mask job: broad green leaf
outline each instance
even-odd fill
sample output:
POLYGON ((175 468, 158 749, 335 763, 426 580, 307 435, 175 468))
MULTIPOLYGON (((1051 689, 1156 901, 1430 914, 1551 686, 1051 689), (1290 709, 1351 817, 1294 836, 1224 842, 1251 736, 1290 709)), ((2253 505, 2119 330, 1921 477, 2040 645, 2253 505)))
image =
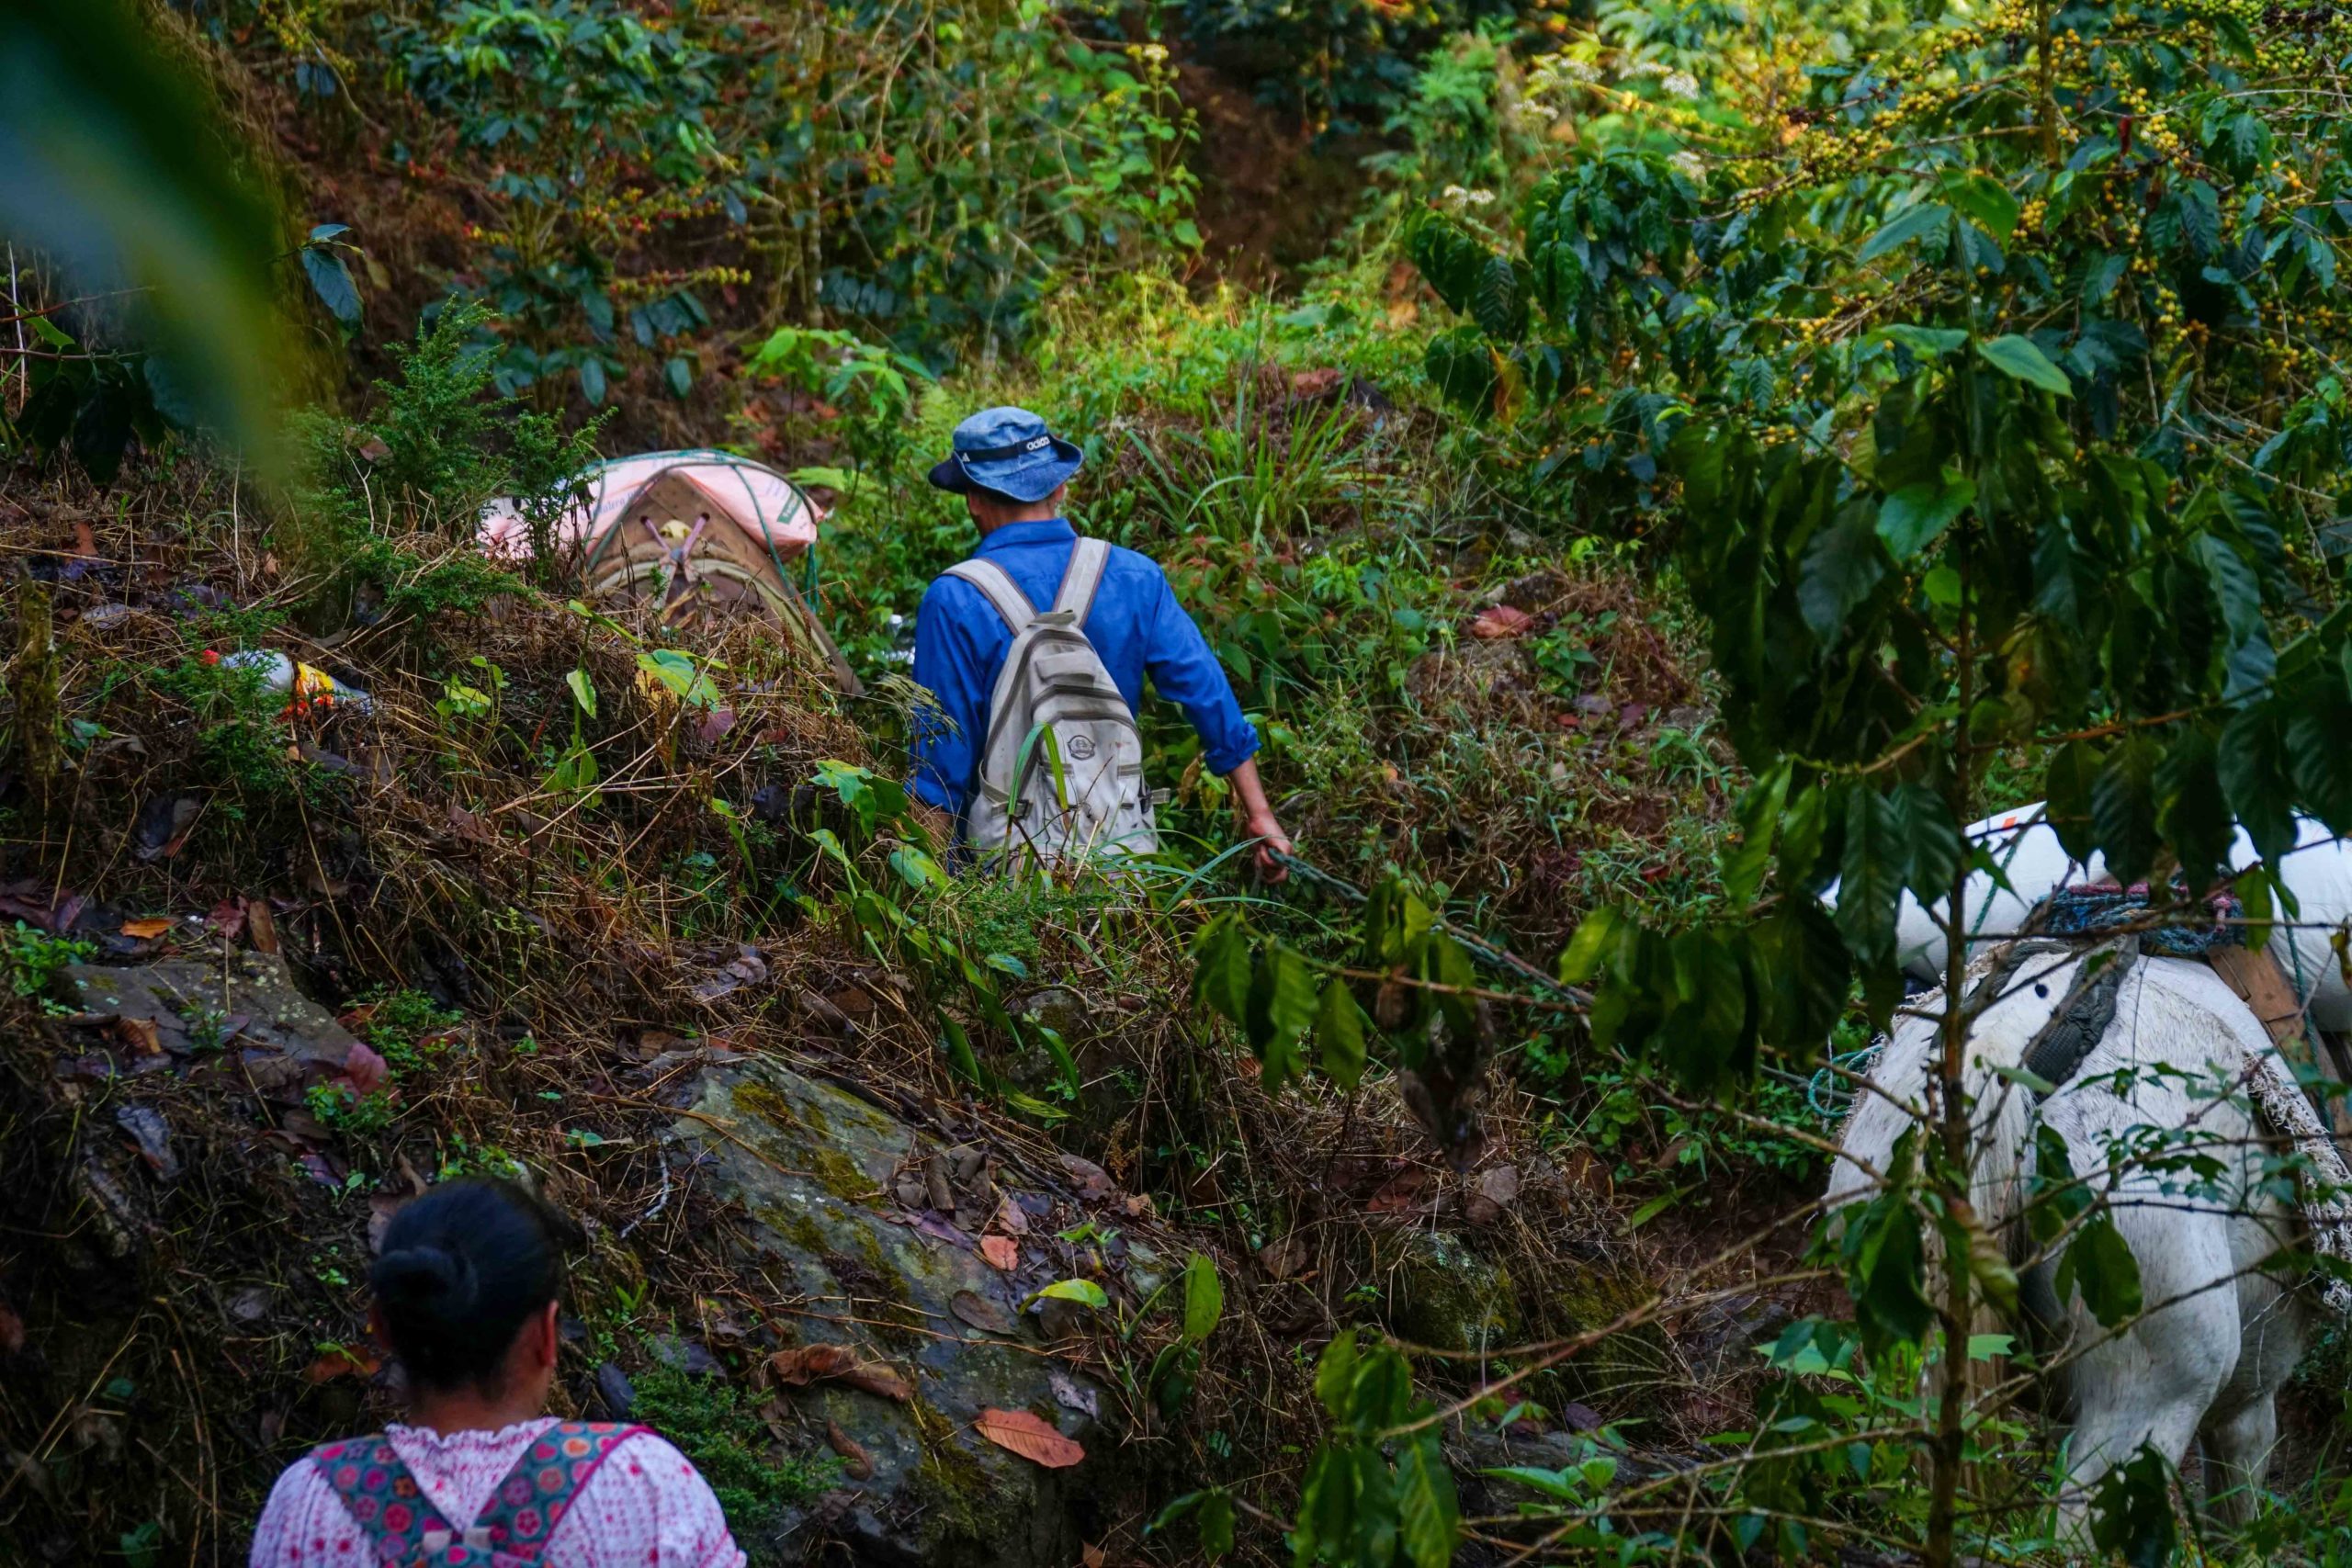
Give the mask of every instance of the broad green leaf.
POLYGON ((2015 229, 2020 215, 2020 207, 2016 197, 1996 179, 1979 173, 1946 173, 1940 183, 1947 201, 1951 207, 1978 224, 1998 241, 2006 244, 2015 229))
POLYGON ((1979 355, 2005 374, 2063 396, 2071 396, 2074 389, 2068 377, 2030 339, 2015 333, 1978 343, 1979 355))
POLYGON ((1318 1359, 1315 1382, 1316 1393, 1335 1421, 1345 1419, 1360 1357, 1356 1330, 1350 1328, 1334 1337, 1318 1359))
POLYGON ((1885 575, 1884 555, 1869 515, 1857 510, 1843 513, 1837 523, 1816 532, 1804 551, 1797 593, 1798 604, 1807 627, 1825 644, 1835 644, 1850 613, 1864 602, 1885 575))
POLYGON ((1964 476, 1952 475, 1939 481, 1909 485, 1882 500, 1876 521, 1877 535, 1898 562, 1906 562, 1926 549, 1975 501, 1975 481, 1964 476))
POLYGON ((1205 1254, 1193 1252, 1187 1264, 1184 1287, 1183 1337, 1196 1344, 1206 1341, 1215 1329, 1224 1309, 1224 1290, 1214 1262, 1205 1254))
POLYGON ((2044 815, 2066 853, 2077 863, 2086 863, 2097 847, 2097 835, 2092 823, 2091 797, 2101 758, 2089 743, 2076 739, 2062 745, 2051 756, 2044 778, 2044 815))
POLYGON ((2197 552, 2231 637, 2226 663, 2225 701, 2241 703, 2265 694, 2276 671, 2276 661, 2263 614, 2260 583, 2253 567, 2222 537, 2209 533, 2198 536, 2197 552))
POLYGON ((1108 1308, 1109 1298, 1102 1287, 1090 1280, 1080 1279, 1067 1279, 1046 1285, 1033 1294, 1032 1299, 1047 1298, 1073 1302, 1096 1309, 1108 1308))
POLYGON ((1400 1446, 1396 1458, 1396 1489, 1402 1541, 1408 1560, 1417 1568, 1450 1568, 1459 1539, 1459 1509, 1453 1474, 1434 1436, 1425 1434, 1400 1446))
POLYGON ((1227 914, 1216 917, 1204 927, 1193 949, 1196 964, 1195 994, 1201 1001, 1233 1022, 1241 1023, 1246 1017, 1251 977, 1251 964, 1248 929, 1238 916, 1227 914))
POLYGON ((2145 1444, 2129 1462, 2113 1465, 2102 1475, 2090 1501, 2090 1532, 2093 1542, 2109 1558, 2120 1557, 2129 1568, 2165 1568, 2177 1557, 2177 1529, 2172 1502, 2171 1470, 2161 1455, 2145 1444))
POLYGON ((1323 1069, 1341 1089, 1353 1089, 1361 1080, 1367 1060, 1364 1019, 1346 979, 1335 976, 1326 982, 1316 1027, 1317 1043, 1323 1069))
POLYGON ((2102 1327, 2114 1328, 2138 1314, 2142 1306, 2141 1277, 2136 1258, 2106 1209, 2102 1208, 2069 1238, 2056 1280, 2063 1297, 2069 1281, 2081 1292, 2085 1303, 2102 1327))
POLYGON ((593 718, 597 715, 597 694, 592 681, 584 669, 575 668, 565 676, 566 683, 579 706, 586 716, 593 718))
POLYGON ((1735 908, 1744 908, 1755 897, 1771 857, 1774 837, 1785 802, 1791 776, 1790 763, 1783 760, 1757 780, 1742 796, 1736 812, 1741 833, 1736 841, 1727 844, 1719 856, 1720 873, 1727 903, 1735 908))
POLYGON ((2181 728, 2155 769, 2154 781, 2159 804, 2158 823, 2164 838, 2176 848, 2181 870, 2193 889, 2203 892, 2218 875, 2226 875, 2234 827, 2222 790, 2213 738, 2200 728, 2181 728))
POLYGON ((1968 342, 1969 334, 1965 330, 1935 328, 1905 323, 1894 323, 1876 329, 1868 336, 1902 345, 1922 358, 1934 359, 1961 347, 1968 342))
POLYGON ((1892 962, 1900 896, 1911 871, 1911 848, 1902 810, 1864 783, 1849 787, 1846 804, 1844 841, 1836 915, 1838 925, 1855 954, 1868 964, 1883 964, 1892 962))
POLYGON ((1515 343, 1526 333, 1530 306, 1518 272, 1510 257, 1490 256, 1478 272, 1471 303, 1471 315, 1489 336, 1505 343, 1515 343))
POLYGON ((1925 783, 1912 782, 1898 786, 1888 794, 1884 804, 1895 813, 1896 828, 1909 848, 1909 863, 1905 874, 1908 885, 1925 904, 1949 894, 1968 851, 1960 828, 1941 796, 1925 783))
POLYGON ((1218 1488, 1212 1491, 1200 1506, 1197 1524, 1202 1551, 1206 1560, 1215 1561, 1231 1554, 1235 1543, 1235 1511, 1230 1496, 1224 1489, 1218 1488))
POLYGON ((1940 203, 1924 203, 1904 210, 1876 231, 1865 242, 1857 255, 1856 261, 1866 264, 1907 243, 1941 231, 1951 217, 1951 209, 1940 203))
POLYGON ((362 318, 362 304, 354 281, 343 257, 319 244, 303 245, 299 254, 304 274, 315 295, 335 319, 348 328, 356 326, 362 318))
POLYGON ((2233 818, 2246 831, 2257 855, 2273 863, 2295 844, 2294 788, 2286 729, 2274 703, 2239 712, 2225 728, 2217 752, 2217 767, 2233 818))
POLYGON ((1631 922, 1615 906, 1605 906, 1593 909, 1583 919, 1558 960, 1557 974, 1564 985, 1579 986, 1589 984, 1610 959, 1631 931, 1631 922))
POLYGON ((2127 886, 2145 879, 2152 869, 2159 842, 2154 775, 2156 759, 2155 744, 2142 735, 2133 735, 2116 746, 2109 754, 2091 789, 2091 819, 2098 844, 2106 855, 2109 874, 2127 886))

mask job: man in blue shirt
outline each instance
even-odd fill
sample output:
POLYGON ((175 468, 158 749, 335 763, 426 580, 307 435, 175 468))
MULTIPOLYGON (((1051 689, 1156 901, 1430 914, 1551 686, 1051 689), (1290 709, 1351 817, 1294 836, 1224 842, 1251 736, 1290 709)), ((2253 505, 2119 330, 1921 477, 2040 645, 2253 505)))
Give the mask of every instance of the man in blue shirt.
MULTIPOLYGON (((1247 834, 1257 839, 1260 869, 1272 881, 1287 874, 1274 856, 1292 848, 1267 800, 1254 758, 1260 743, 1212 651, 1155 562, 1133 551, 1114 547, 1082 629, 1132 711, 1139 710, 1144 679, 1181 706, 1203 740, 1204 766, 1228 781, 1247 834)), ((1051 434, 1042 418, 1021 408, 999 407, 970 416, 953 432, 951 455, 930 472, 932 484, 962 496, 981 535, 976 556, 1001 569, 1034 605, 1052 604, 1079 536, 1063 514, 1068 480, 1083 461, 1078 447, 1051 434)), ((942 575, 930 585, 917 615, 914 680, 935 695, 941 711, 917 725, 910 790, 933 835, 944 843, 960 829, 967 804, 978 786, 979 739, 988 735, 990 698, 1014 634, 980 589, 956 576, 942 575)))

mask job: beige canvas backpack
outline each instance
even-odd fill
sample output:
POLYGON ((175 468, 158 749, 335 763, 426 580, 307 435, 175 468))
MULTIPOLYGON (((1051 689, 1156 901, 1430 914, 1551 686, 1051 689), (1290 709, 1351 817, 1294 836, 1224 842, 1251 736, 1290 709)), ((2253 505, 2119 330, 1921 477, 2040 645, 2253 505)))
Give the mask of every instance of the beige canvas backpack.
POLYGON ((1150 853, 1158 848, 1153 803, 1144 781, 1142 743, 1135 717, 1083 629, 1109 558, 1110 547, 1097 538, 1078 540, 1051 610, 1037 611, 1001 567, 984 559, 966 560, 949 570, 982 592, 1014 634, 992 692, 986 736, 982 739, 979 790, 967 808, 967 835, 976 849, 1017 860, 1031 855, 1051 864, 1095 856, 1150 853))

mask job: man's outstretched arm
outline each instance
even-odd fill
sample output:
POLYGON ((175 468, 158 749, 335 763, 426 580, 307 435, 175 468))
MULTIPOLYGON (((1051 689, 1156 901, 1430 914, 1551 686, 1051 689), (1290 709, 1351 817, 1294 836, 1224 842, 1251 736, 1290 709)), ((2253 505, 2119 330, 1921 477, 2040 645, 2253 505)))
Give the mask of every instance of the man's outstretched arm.
POLYGON ((1276 818, 1264 790, 1253 755, 1227 775, 1246 834, 1260 840, 1254 854, 1261 872, 1269 883, 1286 880, 1289 871, 1275 856, 1291 854, 1293 844, 1276 818))
POLYGON ((1242 714, 1226 673, 1198 627, 1178 602, 1163 576, 1153 622, 1153 635, 1146 668, 1155 688, 1181 706, 1204 742, 1203 761, 1209 771, 1227 779, 1233 789, 1236 808, 1249 835, 1262 840, 1255 850, 1258 867, 1269 881, 1282 881, 1288 874, 1274 855, 1290 852, 1292 846, 1272 811, 1254 761, 1260 738, 1242 714))

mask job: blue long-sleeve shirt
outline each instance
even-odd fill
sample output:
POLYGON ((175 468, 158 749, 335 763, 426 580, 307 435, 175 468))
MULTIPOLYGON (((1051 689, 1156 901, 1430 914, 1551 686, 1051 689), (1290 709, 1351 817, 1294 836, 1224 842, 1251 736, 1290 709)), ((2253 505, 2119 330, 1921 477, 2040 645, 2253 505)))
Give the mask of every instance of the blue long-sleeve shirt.
MULTIPOLYGON (((1219 776, 1228 773, 1257 752, 1260 738, 1243 715, 1224 671, 1197 626, 1178 602, 1160 567, 1139 553, 1114 547, 1083 629, 1131 710, 1138 711, 1146 674, 1156 691, 1178 704, 1203 739, 1204 765, 1219 776)), ((989 701, 1014 635, 982 592, 959 578, 943 575, 931 584, 918 612, 913 677, 936 696, 942 713, 916 728, 910 786, 917 798, 960 818, 967 799, 978 789, 978 747, 988 731, 989 701)), ((1002 568, 1034 605, 1049 609, 1068 566, 1078 535, 1065 519, 1007 524, 984 536, 975 555, 1002 568)))

